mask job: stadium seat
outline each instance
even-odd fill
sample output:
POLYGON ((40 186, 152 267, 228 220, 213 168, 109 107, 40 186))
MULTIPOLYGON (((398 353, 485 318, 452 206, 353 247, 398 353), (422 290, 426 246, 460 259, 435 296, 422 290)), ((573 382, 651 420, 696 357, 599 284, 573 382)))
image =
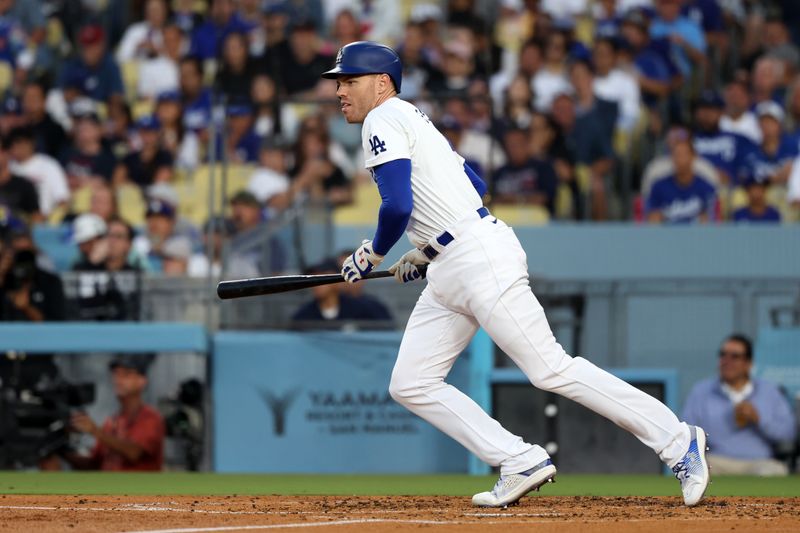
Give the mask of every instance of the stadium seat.
POLYGON ((335 225, 345 225, 376 224, 378 212, 381 203, 381 199, 377 189, 371 182, 365 182, 354 184, 353 203, 349 205, 336 208, 333 213, 333 221, 335 225))
POLYGON ((134 184, 129 184, 120 185, 116 189, 116 200, 120 217, 133 226, 138 227, 144 223, 146 208, 144 197, 139 186, 134 184))
POLYGON ((139 77, 139 62, 135 60, 121 62, 120 66, 123 83, 125 91, 125 95, 128 102, 135 102, 137 98, 137 93, 139 77))
POLYGON ((0 61, 0 91, 5 91, 10 88, 13 81, 13 70, 9 64, 4 61, 0 61))
MULTIPOLYGON (((212 184, 212 171, 213 169, 214 213, 222 212, 223 203, 222 186, 222 167, 218 165, 212 169, 212 165, 202 165, 187 179, 174 182, 174 186, 179 198, 178 212, 183 217, 198 225, 205 223, 209 215, 209 196, 212 184)), ((245 165, 230 165, 227 169, 225 199, 230 198, 238 191, 246 188, 253 170, 253 166, 245 165)))

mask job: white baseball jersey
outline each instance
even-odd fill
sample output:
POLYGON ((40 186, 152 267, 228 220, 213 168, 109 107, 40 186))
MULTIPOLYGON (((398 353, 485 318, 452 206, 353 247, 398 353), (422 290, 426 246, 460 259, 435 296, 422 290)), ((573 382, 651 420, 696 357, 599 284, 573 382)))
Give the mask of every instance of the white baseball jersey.
POLYGON ((362 127, 362 144, 365 156, 365 167, 369 169, 390 161, 401 159, 411 159, 411 183, 413 198, 413 209, 406 231, 409 239, 415 247, 422 247, 449 227, 483 205, 481 199, 464 170, 464 159, 453 150, 447 140, 435 127, 427 116, 415 106, 394 96, 367 114, 362 127))

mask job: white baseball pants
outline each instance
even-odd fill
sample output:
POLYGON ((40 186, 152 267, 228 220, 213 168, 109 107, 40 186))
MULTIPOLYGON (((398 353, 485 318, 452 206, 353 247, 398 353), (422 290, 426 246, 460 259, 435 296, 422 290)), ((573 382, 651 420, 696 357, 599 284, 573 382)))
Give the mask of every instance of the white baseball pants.
POLYGON ((517 473, 528 469, 549 457, 543 448, 525 442, 502 427, 465 394, 444 381, 457 357, 467 346, 480 325, 503 351, 510 356, 536 387, 559 394, 578 402, 629 431, 658 454, 661 460, 671 467, 683 457, 690 443, 690 430, 661 402, 580 357, 570 357, 553 336, 542 307, 529 287, 526 256, 512 229, 492 216, 481 219, 475 214, 448 228, 456 239, 444 248, 433 240, 432 245, 441 252, 430 264, 427 273, 428 284, 421 295, 408 321, 390 383, 390 393, 396 401, 456 440, 489 465, 500 466, 502 474, 517 473))

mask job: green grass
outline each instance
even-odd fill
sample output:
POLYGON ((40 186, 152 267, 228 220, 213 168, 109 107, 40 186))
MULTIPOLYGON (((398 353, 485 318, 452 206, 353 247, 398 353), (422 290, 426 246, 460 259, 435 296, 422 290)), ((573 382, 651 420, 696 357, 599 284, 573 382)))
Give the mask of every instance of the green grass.
MULTIPOLYGON (((494 477, 455 475, 281 475, 182 473, 80 473, 0 472, 0 494, 76 494, 219 495, 262 495, 269 494, 292 495, 446 495, 464 496, 489 489, 495 481, 494 477)), ((665 476, 630 475, 565 475, 557 477, 557 483, 546 486, 541 495, 632 496, 676 496, 678 492, 677 480, 665 476)), ((793 476, 785 478, 717 477, 707 493, 712 496, 800 497, 800 477, 793 476)))

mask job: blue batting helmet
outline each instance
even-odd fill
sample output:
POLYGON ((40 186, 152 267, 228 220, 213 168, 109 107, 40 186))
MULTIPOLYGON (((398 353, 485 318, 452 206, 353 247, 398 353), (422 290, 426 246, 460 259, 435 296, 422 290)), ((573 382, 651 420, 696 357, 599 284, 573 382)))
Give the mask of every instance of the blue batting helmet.
POLYGON ((402 66, 399 56, 392 48, 375 42, 367 41, 358 41, 346 45, 339 50, 336 59, 334 68, 321 74, 323 78, 334 79, 341 75, 356 75, 385 73, 391 78, 398 93, 400 92, 402 77, 402 66))

